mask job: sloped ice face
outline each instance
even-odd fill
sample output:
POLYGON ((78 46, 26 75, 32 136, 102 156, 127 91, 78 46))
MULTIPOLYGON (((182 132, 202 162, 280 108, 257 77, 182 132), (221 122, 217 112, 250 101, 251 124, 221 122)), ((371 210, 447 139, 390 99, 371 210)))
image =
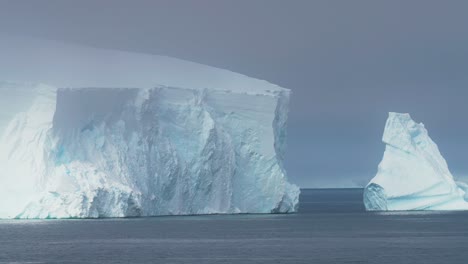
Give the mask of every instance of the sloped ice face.
POLYGON ((295 212, 298 203, 299 189, 288 183, 282 165, 289 94, 288 90, 256 95, 207 89, 197 90, 168 87, 141 89, 84 88, 64 89, 43 85, 9 83, 9 85, 30 86, 36 96, 34 102, 28 111, 15 116, 4 131, 0 143, 0 167, 0 218, 43 218, 143 216, 177 214, 250 213, 295 212))
POLYGON ((431 139, 423 124, 418 124, 413 121, 409 114, 390 113, 386 124, 383 140, 386 145, 384 156, 378 168, 377 174, 366 187, 364 193, 364 203, 367 210, 468 210, 468 204, 464 199, 465 192, 456 184, 448 168, 446 161, 441 155, 436 144, 431 139))

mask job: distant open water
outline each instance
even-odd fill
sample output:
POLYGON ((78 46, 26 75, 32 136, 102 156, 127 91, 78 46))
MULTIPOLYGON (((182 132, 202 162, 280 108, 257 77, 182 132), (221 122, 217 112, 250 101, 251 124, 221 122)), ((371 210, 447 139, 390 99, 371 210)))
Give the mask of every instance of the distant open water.
POLYGON ((0 221, 0 263, 206 263, 380 263, 417 263, 432 264, 468 263, 468 212, 412 212, 366 213, 362 203, 362 189, 341 189, 309 190, 302 190, 299 214, 289 215, 264 215, 196 216, 87 220, 28 220, 0 221))

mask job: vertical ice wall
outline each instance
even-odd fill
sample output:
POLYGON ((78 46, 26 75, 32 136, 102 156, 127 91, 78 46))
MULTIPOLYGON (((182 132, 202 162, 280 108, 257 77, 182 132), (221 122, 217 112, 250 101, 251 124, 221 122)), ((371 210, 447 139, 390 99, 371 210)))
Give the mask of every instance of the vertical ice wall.
POLYGON ((0 80, 9 80, 0 84, 0 132, 2 136, 0 147, 0 218, 9 217, 38 218, 53 217, 97 217, 171 214, 292 212, 296 210, 299 188, 287 182, 283 165, 289 97, 289 90, 270 83, 221 69, 168 57, 111 50, 105 50, 51 41, 17 37, 0 37, 0 80))
POLYGON ((297 208, 299 191, 297 187, 288 183, 282 164, 289 93, 284 91, 271 95, 253 95, 212 90, 196 90, 168 87, 161 87, 150 89, 112 89, 108 88, 58 89, 44 86, 30 111, 18 115, 11 123, 3 138, 1 163, 8 168, 8 174, 0 173, 0 186, 10 186, 0 193, 0 198, 10 206, 0 206, 0 217, 40 218, 61 217, 112 217, 183 214, 294 212, 297 208))

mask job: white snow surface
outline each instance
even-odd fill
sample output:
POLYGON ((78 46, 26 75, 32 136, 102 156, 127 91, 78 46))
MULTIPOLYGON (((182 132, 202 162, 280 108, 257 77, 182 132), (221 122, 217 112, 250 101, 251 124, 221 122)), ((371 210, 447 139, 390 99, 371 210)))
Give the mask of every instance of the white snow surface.
POLYGON ((34 44, 25 43, 23 38, 6 38, 0 45, 0 56, 7 58, 0 63, 0 85, 0 218, 84 218, 231 213, 284 213, 297 211, 299 188, 288 182, 283 166, 289 98, 289 90, 235 73, 207 66, 166 57, 101 50, 48 41, 34 41, 34 44))
POLYGON ((446 162, 440 153, 438 147, 431 139, 423 124, 414 123, 409 114, 390 113, 387 121, 383 138, 386 147, 383 159, 379 165, 377 174, 366 187, 364 193, 364 203, 367 210, 387 211, 398 210, 468 210, 468 203, 464 199, 465 192, 460 188, 463 184, 457 184, 449 170, 446 162))
POLYGON ((86 88, 90 87, 109 88, 152 88, 159 85, 193 89, 206 89, 232 91, 253 94, 268 94, 283 91, 287 89, 270 83, 226 70, 170 57, 114 50, 101 49, 50 40, 14 36, 0 35, 0 81, 42 83, 61 88, 86 88))

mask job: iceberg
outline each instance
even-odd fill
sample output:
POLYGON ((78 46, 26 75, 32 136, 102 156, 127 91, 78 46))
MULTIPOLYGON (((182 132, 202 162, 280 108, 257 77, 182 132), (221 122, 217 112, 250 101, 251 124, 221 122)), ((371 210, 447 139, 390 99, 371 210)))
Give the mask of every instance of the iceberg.
POLYGON ((167 57, 91 48, 45 40, 33 40, 16 37, 4 37, 0 43, 0 72, 0 120, 0 218, 85 218, 172 215, 251 213, 288 213, 297 211, 300 188, 288 182, 283 163, 290 90, 269 83, 225 70, 167 57))
POLYGON ((418 210, 468 210, 468 202, 464 200, 465 191, 460 187, 465 185, 455 182, 446 162, 440 153, 438 147, 431 139, 423 124, 418 124, 413 121, 409 114, 390 113, 384 130, 383 141, 386 145, 384 156, 378 168, 377 174, 364 189, 364 203, 367 211, 418 210))

